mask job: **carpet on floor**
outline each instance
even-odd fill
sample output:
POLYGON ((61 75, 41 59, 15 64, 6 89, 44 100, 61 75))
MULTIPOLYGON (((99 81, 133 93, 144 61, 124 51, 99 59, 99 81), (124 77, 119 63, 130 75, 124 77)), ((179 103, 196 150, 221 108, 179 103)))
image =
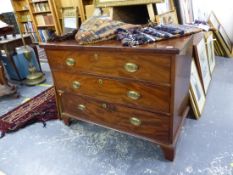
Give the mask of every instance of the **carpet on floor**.
POLYGON ((58 117, 58 115, 56 106, 55 93, 55 89, 54 87, 50 87, 33 98, 17 107, 0 117, 0 127, 1 137, 2 137, 8 132, 15 131, 27 125, 38 121, 43 123, 45 128, 46 124, 46 121, 59 118, 58 117))

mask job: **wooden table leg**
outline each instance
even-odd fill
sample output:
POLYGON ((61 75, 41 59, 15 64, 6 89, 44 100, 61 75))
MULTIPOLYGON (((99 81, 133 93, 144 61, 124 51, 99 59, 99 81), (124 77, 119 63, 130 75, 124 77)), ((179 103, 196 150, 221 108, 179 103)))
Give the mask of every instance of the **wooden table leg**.
POLYGON ((3 85, 7 84, 7 81, 5 77, 3 65, 2 64, 0 60, 0 84, 3 85))
POLYGON ((175 156, 175 146, 160 146, 163 151, 164 155, 164 157, 168 160, 173 161, 175 156))
POLYGON ((9 84, 6 78, 4 73, 4 69, 2 64, 0 60, 0 97, 7 96, 12 96, 16 98, 20 96, 18 94, 15 86, 9 84))

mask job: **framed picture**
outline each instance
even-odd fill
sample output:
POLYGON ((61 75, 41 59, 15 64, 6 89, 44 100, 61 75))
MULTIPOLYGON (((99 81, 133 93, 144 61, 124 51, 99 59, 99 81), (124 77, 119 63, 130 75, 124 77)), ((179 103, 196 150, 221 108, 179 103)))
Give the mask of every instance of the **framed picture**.
POLYGON ((231 41, 228 36, 222 25, 220 25, 219 30, 219 32, 224 41, 227 46, 228 50, 229 48, 230 54, 232 51, 232 46, 231 41))
POLYGON ((160 24, 178 24, 178 20, 176 10, 171 10, 173 11, 169 11, 165 13, 158 15, 156 15, 156 22, 160 24))
POLYGON ((95 0, 95 3, 96 7, 109 7, 120 6, 135 5, 145 4, 158 3, 164 2, 164 0, 95 0))
POLYGON ((232 52, 232 46, 231 41, 225 30, 217 18, 214 12, 211 12, 209 18, 209 20, 208 20, 211 26, 216 29, 219 33, 223 41, 230 53, 232 52))
POLYGON ((195 43, 194 44, 195 59, 198 67, 198 69, 200 73, 200 78, 203 85, 205 94, 207 94, 207 91, 211 80, 211 76, 209 66, 207 54, 205 42, 203 35, 199 35, 201 36, 199 40, 199 42, 195 43))
POLYGON ((200 113, 199 115, 198 110, 194 100, 194 98, 192 94, 191 90, 189 90, 189 97, 192 109, 196 119, 199 119, 200 117, 200 113))
POLYGON ((194 21, 193 9, 192 0, 178 0, 179 4, 180 13, 181 19, 182 24, 191 23, 194 21))
POLYGON ((161 3, 157 3, 155 4, 157 12, 157 15, 159 15, 170 11, 173 10, 172 4, 173 5, 172 3, 171 5, 171 0, 163 0, 165 1, 161 3))
MULTIPOLYGON (((191 69, 190 86, 190 99, 194 101, 193 102, 192 106, 194 106, 193 110, 195 114, 195 110, 198 118, 198 116, 200 117, 204 108, 205 102, 205 96, 203 88, 201 84, 201 83, 196 66, 194 60, 193 60, 191 64, 191 69)), ((191 102, 192 104, 192 101, 191 102)))
POLYGON ((214 44, 213 33, 211 32, 207 32, 205 33, 206 43, 206 47, 208 59, 209 67, 211 75, 212 75, 215 65, 215 55, 214 44))
POLYGON ((78 8, 76 7, 65 7, 61 9, 62 17, 62 30, 64 34, 72 31, 75 29, 77 29, 79 25, 78 12, 78 8))
POLYGON ((209 18, 209 20, 208 20, 212 27, 216 29, 217 30, 218 30, 220 26, 220 22, 219 21, 214 13, 215 12, 211 12, 209 18))

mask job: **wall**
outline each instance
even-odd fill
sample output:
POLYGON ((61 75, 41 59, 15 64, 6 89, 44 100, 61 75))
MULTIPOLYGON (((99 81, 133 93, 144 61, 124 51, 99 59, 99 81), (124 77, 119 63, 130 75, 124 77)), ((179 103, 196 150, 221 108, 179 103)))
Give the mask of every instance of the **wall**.
POLYGON ((210 12, 213 10, 220 22, 222 24, 231 40, 232 44, 233 42, 233 1, 231 0, 223 0, 219 1, 211 0, 193 0, 193 4, 194 14, 195 19, 207 19, 210 12))
POLYGON ((13 12, 13 7, 12 9, 11 1, 9 0, 0 0, 0 5, 1 3, 0 8, 0 13, 11 12, 13 12))

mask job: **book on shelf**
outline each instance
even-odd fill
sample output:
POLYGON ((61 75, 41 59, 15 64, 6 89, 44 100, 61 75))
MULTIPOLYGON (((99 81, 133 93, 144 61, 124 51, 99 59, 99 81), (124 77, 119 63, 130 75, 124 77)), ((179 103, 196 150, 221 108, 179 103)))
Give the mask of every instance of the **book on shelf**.
POLYGON ((34 13, 35 12, 41 12, 50 11, 50 9, 48 3, 44 2, 46 3, 39 3, 33 4, 34 13))
POLYGON ((36 18, 38 26, 39 26, 53 25, 54 24, 52 14, 49 14, 45 15, 37 15, 36 18))
POLYGON ((49 38, 50 36, 51 38, 51 35, 55 32, 53 30, 49 29, 39 29, 38 31, 42 42, 47 42, 49 38))
POLYGON ((31 38, 34 43, 38 43, 38 38, 35 32, 31 33, 30 34, 31 38))
POLYGON ((46 11, 45 4, 46 3, 39 3, 40 10, 43 12, 44 11, 46 11))
POLYGON ((27 22, 23 24, 24 28, 24 30, 26 33, 35 32, 32 22, 27 22))
POLYGON ((44 18, 43 15, 38 15, 35 17, 38 25, 40 26, 44 26, 45 24, 44 18))
POLYGON ((46 0, 31 0, 31 2, 41 2, 46 0))
POLYGON ((19 22, 26 22, 31 20, 30 15, 21 15, 21 21, 19 22))

